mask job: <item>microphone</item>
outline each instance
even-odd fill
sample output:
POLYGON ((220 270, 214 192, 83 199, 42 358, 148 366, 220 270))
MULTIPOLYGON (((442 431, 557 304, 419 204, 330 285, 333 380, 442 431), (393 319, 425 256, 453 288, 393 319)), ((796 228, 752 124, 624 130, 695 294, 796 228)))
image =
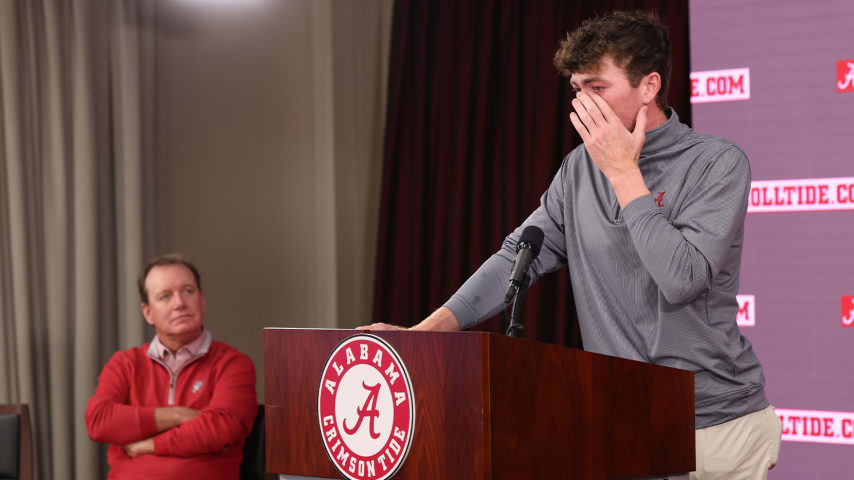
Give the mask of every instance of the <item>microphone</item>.
POLYGON ((510 304, 518 292, 520 288, 525 287, 528 280, 527 271, 530 266, 539 254, 544 238, 544 233, 539 227, 533 226, 527 226, 522 233, 516 248, 517 253, 515 262, 510 275, 507 292, 505 296, 505 304, 510 304))

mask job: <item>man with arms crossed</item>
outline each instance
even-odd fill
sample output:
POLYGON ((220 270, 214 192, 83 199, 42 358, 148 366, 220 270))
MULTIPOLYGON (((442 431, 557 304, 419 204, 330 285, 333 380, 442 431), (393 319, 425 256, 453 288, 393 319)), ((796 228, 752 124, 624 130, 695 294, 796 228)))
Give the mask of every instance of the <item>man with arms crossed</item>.
POLYGON ((198 270, 190 261, 179 255, 169 255, 155 258, 141 274, 138 281, 143 317, 157 332, 150 343, 114 354, 101 373, 95 393, 89 400, 85 415, 89 436, 95 441, 108 444, 109 479, 238 479, 244 441, 251 429, 257 412, 254 365, 249 357, 222 342, 212 340, 211 334, 203 325, 205 306, 198 270))
MULTIPOLYGON (((690 130, 666 104, 671 58, 667 31, 657 18, 638 12, 624 12, 586 21, 563 41, 554 59, 558 70, 569 79, 575 94, 570 120, 584 142, 567 156, 538 207, 442 308, 411 329, 416 330, 455 330, 468 328, 500 312, 519 237, 526 226, 535 225, 546 234, 541 252, 529 271, 532 282, 568 263, 585 350, 688 370, 695 372, 697 471, 690 474, 690 479, 766 479, 768 470, 777 463, 782 424, 764 395, 764 373, 748 339, 741 335, 736 323, 738 287, 744 224, 751 173, 745 154, 731 142, 690 130)), ((398 328, 387 324, 373 324, 370 329, 398 328)))

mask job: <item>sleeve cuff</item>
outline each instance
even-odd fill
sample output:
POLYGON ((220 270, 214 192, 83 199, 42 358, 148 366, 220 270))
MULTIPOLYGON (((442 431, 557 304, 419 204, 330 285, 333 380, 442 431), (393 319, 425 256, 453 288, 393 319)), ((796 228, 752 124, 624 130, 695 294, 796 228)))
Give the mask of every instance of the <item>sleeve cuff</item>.
POLYGON ((454 294, 443 306, 447 308, 454 314, 460 326, 461 331, 467 329, 475 325, 477 320, 475 311, 472 307, 464 298, 457 294, 454 294))
POLYGON ((652 194, 648 194, 637 198, 629 203, 623 210, 623 217, 627 224, 634 223, 636 219, 650 212, 654 212, 660 209, 654 202, 652 194))
POLYGON ((158 434, 155 417, 155 407, 144 407, 139 410, 139 426, 144 436, 148 437, 158 434))
POLYGON ((169 443, 163 434, 159 434, 153 437, 153 445, 154 455, 167 456, 171 455, 171 451, 168 444, 169 443))

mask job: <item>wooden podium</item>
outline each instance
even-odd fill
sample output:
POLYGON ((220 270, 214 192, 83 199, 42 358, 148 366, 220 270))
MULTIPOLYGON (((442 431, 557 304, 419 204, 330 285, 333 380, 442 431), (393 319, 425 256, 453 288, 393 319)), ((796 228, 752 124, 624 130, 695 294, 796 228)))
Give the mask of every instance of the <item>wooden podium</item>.
MULTIPOLYGON (((411 377, 416 407, 416 421, 410 453, 394 479, 599 479, 639 477, 687 472, 695 469, 693 373, 533 341, 480 332, 436 332, 386 331, 372 333, 387 341, 398 352, 411 377)), ((322 371, 331 352, 344 339, 358 332, 351 330, 264 329, 264 360, 267 472, 312 477, 343 478, 333 466, 325 450, 317 416, 318 389, 322 371)))

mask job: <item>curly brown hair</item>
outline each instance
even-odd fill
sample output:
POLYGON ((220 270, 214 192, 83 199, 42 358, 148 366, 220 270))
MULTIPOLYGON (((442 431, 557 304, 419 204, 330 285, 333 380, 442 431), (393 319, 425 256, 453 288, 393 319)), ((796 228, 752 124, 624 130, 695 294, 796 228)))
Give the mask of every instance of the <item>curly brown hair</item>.
POLYGON ((631 87, 637 87, 641 79, 649 73, 656 72, 661 76, 661 88, 655 101, 662 110, 666 109, 668 88, 672 62, 668 32, 656 14, 639 11, 617 12, 608 16, 585 20, 578 29, 571 33, 562 41, 554 57, 554 64, 560 73, 568 78, 574 73, 596 72, 603 56, 607 55, 612 58, 616 66, 626 71, 631 87))

